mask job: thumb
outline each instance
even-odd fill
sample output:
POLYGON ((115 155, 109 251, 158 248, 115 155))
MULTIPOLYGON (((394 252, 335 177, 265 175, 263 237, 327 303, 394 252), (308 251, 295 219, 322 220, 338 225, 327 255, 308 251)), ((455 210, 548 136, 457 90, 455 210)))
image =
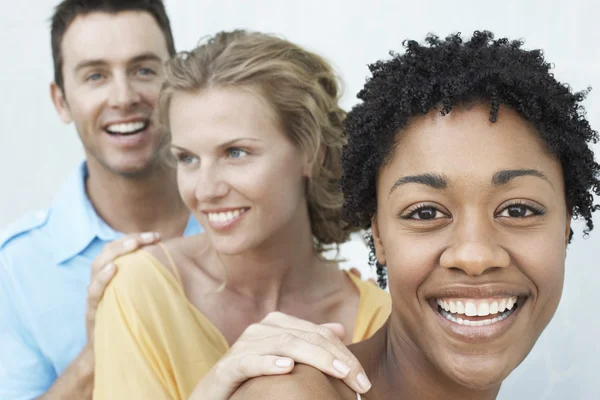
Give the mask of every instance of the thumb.
POLYGON ((319 325, 330 330, 341 340, 343 340, 345 336, 345 329, 343 325, 339 323, 327 323, 319 325))

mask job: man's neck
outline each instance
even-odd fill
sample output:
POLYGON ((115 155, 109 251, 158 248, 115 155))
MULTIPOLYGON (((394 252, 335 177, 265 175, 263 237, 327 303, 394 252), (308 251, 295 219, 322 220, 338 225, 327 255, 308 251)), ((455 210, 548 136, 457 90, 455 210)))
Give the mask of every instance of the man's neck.
POLYGON ((159 232, 163 238, 178 236, 182 235, 190 215, 178 193, 175 170, 165 165, 158 166, 140 176, 128 177, 117 174, 89 159, 88 164, 88 177, 86 181, 86 192, 96 212, 111 228, 124 233, 149 232, 159 232))

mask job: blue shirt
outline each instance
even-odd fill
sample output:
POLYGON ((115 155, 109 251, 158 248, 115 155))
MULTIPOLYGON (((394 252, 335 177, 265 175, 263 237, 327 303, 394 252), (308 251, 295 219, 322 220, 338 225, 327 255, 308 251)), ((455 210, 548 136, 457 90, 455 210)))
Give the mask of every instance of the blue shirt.
MULTIPOLYGON (((91 264, 106 243, 124 236, 108 226, 96 213, 86 194, 85 181, 87 174, 86 164, 82 163, 81 167, 67 180, 50 208, 30 212, 0 233, 0 400, 16 400, 36 398, 47 391, 72 360, 79 354, 86 342, 85 311, 91 264)), ((191 217, 183 235, 192 235, 202 232, 202 227, 191 217)))

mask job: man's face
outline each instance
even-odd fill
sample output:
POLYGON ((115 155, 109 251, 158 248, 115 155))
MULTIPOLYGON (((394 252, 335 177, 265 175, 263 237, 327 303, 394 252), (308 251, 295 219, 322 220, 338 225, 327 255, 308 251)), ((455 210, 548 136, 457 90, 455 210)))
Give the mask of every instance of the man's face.
POLYGON ((67 29, 62 41, 64 93, 54 82, 51 87, 52 98, 61 118, 65 123, 74 122, 83 144, 90 167, 99 166, 115 174, 126 176, 141 175, 151 170, 152 166, 159 162, 159 150, 165 142, 165 134, 154 125, 151 118, 156 104, 162 81, 162 66, 169 56, 165 37, 152 15, 146 12, 127 11, 113 14, 99 12, 77 17, 67 29))

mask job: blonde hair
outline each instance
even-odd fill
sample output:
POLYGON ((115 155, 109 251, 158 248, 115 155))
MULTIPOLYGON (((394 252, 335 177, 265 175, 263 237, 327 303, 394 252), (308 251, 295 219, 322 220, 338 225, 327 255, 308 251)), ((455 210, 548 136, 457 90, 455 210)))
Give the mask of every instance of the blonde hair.
POLYGON ((343 198, 338 185, 341 174, 341 151, 346 142, 342 124, 346 114, 339 106, 339 86, 337 77, 332 68, 323 58, 281 38, 261 33, 238 30, 229 32, 221 32, 204 40, 192 51, 179 53, 167 63, 165 70, 165 81, 159 98, 158 115, 160 123, 169 131, 169 107, 173 95, 180 91, 193 92, 212 87, 235 87, 257 89, 262 98, 267 101, 275 112, 282 127, 289 137, 313 162, 312 176, 307 185, 307 204, 315 248, 319 253, 327 250, 326 245, 342 243, 348 239, 350 231, 342 220, 343 198))

